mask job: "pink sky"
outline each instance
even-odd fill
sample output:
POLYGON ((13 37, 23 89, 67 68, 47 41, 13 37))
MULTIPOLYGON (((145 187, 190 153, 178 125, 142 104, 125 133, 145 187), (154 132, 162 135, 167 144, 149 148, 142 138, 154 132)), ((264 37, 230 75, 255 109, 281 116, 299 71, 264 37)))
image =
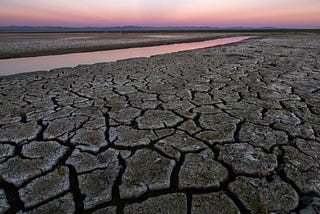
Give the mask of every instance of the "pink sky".
POLYGON ((26 25, 67 26, 121 26, 128 25, 151 26, 216 26, 220 27, 241 26, 253 26, 296 27, 320 27, 320 0, 270 0, 266 1, 256 0, 225 0, 221 1, 211 0, 133 0, 58 0, 51 1, 43 0, 29 0, 25 1, 17 0, 1 0, 0 5, 0 25, 26 25))

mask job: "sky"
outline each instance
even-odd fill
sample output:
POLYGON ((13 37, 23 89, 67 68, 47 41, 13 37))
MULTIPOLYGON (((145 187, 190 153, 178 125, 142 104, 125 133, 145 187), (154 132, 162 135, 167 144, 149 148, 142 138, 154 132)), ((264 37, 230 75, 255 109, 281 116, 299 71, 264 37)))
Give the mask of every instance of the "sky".
POLYGON ((46 26, 69 26, 73 27, 88 26, 94 26, 98 27, 107 26, 126 26, 130 25, 141 26, 196 26, 229 27, 239 26, 248 27, 284 27, 305 28, 320 27, 320 0, 156 0, 55 0, 51 1, 47 0, 0 0, 0 26, 17 25, 46 26))

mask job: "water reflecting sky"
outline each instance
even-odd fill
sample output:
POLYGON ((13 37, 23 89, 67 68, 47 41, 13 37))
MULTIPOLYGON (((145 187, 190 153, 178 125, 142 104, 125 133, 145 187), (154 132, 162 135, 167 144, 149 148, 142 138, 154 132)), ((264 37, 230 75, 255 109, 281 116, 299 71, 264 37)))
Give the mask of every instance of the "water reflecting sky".
POLYGON ((0 74, 1 76, 42 70, 50 70, 55 68, 66 67, 74 67, 81 64, 91 64, 103 62, 110 62, 125 59, 139 57, 149 57, 155 55, 202 48, 238 42, 251 37, 243 36, 239 37, 224 38, 200 42, 184 43, 158 46, 135 48, 101 51, 56 55, 32 57, 9 59, 0 60, 0 74))

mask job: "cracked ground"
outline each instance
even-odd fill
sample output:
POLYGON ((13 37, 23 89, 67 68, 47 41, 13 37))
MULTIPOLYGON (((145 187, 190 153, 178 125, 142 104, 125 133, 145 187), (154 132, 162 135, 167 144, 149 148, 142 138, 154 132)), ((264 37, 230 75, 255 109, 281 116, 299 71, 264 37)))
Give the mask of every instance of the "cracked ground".
POLYGON ((124 60, 113 63, 104 63, 10 76, 0 78, 0 213, 203 213, 320 213, 320 34, 282 34, 256 38, 229 45, 143 58, 124 60))

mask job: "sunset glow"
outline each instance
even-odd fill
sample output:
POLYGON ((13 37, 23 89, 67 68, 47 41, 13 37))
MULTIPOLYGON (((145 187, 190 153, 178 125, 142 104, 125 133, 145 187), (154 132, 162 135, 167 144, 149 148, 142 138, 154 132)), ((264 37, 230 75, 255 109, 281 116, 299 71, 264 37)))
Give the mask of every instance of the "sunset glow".
POLYGON ((270 0, 266 1, 250 0, 227 0, 223 1, 205 0, 174 0, 176 1, 166 0, 157 1, 151 0, 58 0, 53 1, 41 0, 30 0, 26 1, 16 0, 0 0, 0 26, 13 25, 56 26, 125 26, 129 25, 146 26, 201 26, 224 27, 240 26, 257 27, 269 26, 276 27, 296 27, 301 28, 320 27, 320 0, 270 0))

